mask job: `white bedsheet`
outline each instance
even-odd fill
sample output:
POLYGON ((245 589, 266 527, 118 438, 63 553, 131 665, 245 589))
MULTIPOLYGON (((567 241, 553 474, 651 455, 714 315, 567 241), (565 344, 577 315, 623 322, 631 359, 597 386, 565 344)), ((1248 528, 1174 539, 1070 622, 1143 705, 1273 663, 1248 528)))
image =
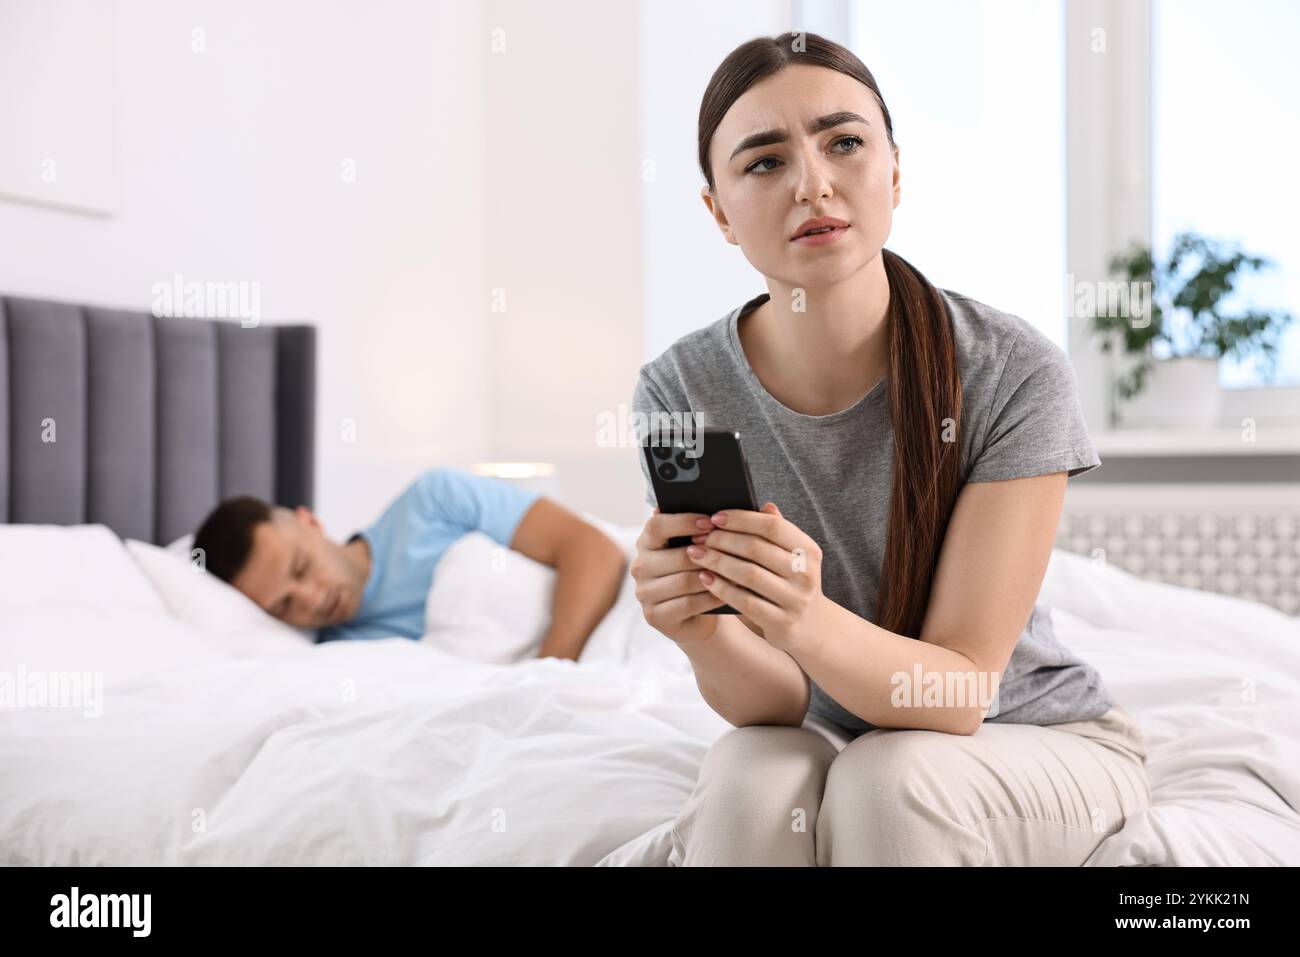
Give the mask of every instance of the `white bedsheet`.
POLYGON ((107 688, 102 717, 92 719, 65 711, 33 709, 6 715, 0 740, 0 856, 5 864, 270 864, 329 863, 406 864, 592 864, 613 849, 671 817, 687 796, 707 743, 727 726, 703 707, 689 675, 546 660, 511 666, 473 664, 406 639, 330 643, 300 655, 226 661, 141 677, 107 688))
POLYGON ((1152 808, 1129 819, 1121 831, 1107 839, 1087 863, 1096 865, 1235 866, 1300 864, 1300 620, 1264 605, 1185 588, 1143 581, 1118 569, 1094 566, 1088 559, 1059 550, 1054 554, 1040 599, 1053 606, 1053 620, 1060 638, 1099 669, 1115 697, 1139 719, 1149 752, 1147 769, 1152 791, 1152 808))
MULTIPOLYGON (((728 726, 701 701, 692 676, 665 657, 487 665, 458 659, 421 643, 396 640, 329 644, 269 657, 182 656, 151 672, 127 646, 120 651, 137 666, 108 680, 100 718, 60 709, 0 709, 0 864, 241 864, 356 863, 665 864, 672 820, 688 795, 705 750, 728 726)), ((1149 747, 1154 806, 1105 842, 1089 864, 1300 864, 1300 622, 1259 605, 1139 580, 1057 551, 1044 588, 1061 639, 1099 667, 1118 700, 1138 716, 1149 747)), ((83 610, 59 628, 50 615, 45 649, 57 663, 59 645, 84 646, 89 623, 83 610)), ((131 629, 114 628, 112 641, 156 648, 160 636, 134 619, 131 629)), ((177 622, 158 621, 159 633, 175 634, 177 622)), ((643 635, 623 647, 645 647, 643 635)))

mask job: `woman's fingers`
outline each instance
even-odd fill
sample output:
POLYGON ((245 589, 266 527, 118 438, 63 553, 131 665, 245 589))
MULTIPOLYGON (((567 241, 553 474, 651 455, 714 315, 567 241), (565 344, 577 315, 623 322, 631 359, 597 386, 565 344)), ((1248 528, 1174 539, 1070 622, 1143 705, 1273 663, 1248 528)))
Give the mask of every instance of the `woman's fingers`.
POLYGON ((687 537, 708 530, 698 522, 703 521, 708 527, 712 527, 707 515, 696 513, 680 513, 664 514, 654 514, 648 519, 637 542, 637 547, 651 550, 664 548, 670 538, 681 536, 687 537))
POLYGON ((640 582, 669 575, 673 573, 693 569, 694 564, 687 555, 685 547, 639 550, 633 561, 632 576, 640 582))
POLYGON ((674 628, 689 618, 706 613, 712 609, 722 607, 726 602, 707 591, 685 595, 652 605, 647 606, 646 619, 657 628, 674 628))
POLYGON ((797 596, 793 579, 804 569, 798 549, 818 546, 770 506, 764 511, 728 510, 726 527, 717 526, 708 515, 693 513, 664 514, 656 506, 638 541, 632 574, 637 583, 637 597, 650 624, 670 635, 692 618, 729 604, 759 631, 780 621, 784 606, 794 606, 797 596), (707 540, 701 557, 691 558, 687 548, 667 546, 670 539, 677 537, 691 539, 702 536, 707 540))
POLYGON ((644 580, 638 584, 636 595, 639 602, 644 606, 658 604, 685 595, 707 592, 706 588, 699 579, 698 570, 692 568, 664 576, 644 580))
POLYGON ((718 575, 706 571, 702 574, 710 579, 705 585, 709 592, 757 624, 765 629, 779 620, 783 613, 781 608, 760 596, 718 575))
POLYGON ((746 509, 729 509, 716 514, 723 516, 724 520, 719 527, 759 536, 793 553, 797 547, 811 553, 819 551, 819 546, 799 528, 781 516, 774 506, 772 511, 753 511, 746 509))
POLYGON ((762 566, 719 550, 693 546, 687 549, 687 556, 702 570, 707 570, 766 599, 774 605, 780 607, 792 607, 795 603, 796 595, 790 581, 762 566), (702 548, 702 554, 698 557, 691 556, 690 551, 702 548))
POLYGON ((786 550, 759 536, 718 528, 704 534, 696 544, 741 558, 760 566, 781 577, 788 578, 805 569, 807 563, 801 564, 796 554, 786 550))

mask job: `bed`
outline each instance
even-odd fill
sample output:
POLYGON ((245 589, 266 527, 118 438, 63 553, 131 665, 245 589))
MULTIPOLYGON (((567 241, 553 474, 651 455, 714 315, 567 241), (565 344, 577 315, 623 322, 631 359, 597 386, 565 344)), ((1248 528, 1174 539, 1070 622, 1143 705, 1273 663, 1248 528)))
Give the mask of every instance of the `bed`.
MULTIPOLYGON (((486 536, 469 534, 448 552, 429 595, 424 639, 314 644, 188 564, 183 535, 217 498, 241 487, 288 504, 310 502, 314 343, 310 325, 239 330, 200 320, 158 333, 170 320, 115 312, 105 323, 89 307, 0 300, 0 554, 0 712, 0 865, 413 864, 666 865, 673 823, 710 744, 730 727, 701 700, 684 656, 642 621, 629 580, 578 662, 533 659, 549 597, 550 571, 510 552, 507 574, 489 571, 486 536), (51 466, 24 430, 53 402, 64 459, 51 466), (125 348, 149 386, 125 397, 117 378, 125 348), (104 408, 120 410, 108 421, 136 436, 129 456, 104 432, 104 408), (199 374, 204 388, 178 401, 166 382, 193 383, 199 374), (183 428, 162 400, 190 402, 183 428)), ((1262 604, 1143 579, 1067 551, 1056 550, 1042 590, 1060 638, 1098 667, 1117 698, 1139 718, 1148 746, 1153 806, 1104 839, 1089 866, 1292 865, 1300 863, 1300 620, 1262 604)), ((588 516, 631 554, 637 529, 588 516)))

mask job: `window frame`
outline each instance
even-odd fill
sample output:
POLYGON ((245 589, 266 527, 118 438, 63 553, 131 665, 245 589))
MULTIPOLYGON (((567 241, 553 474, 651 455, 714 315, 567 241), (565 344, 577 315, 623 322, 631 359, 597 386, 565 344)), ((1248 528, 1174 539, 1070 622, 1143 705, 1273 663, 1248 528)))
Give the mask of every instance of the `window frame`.
MULTIPOLYGON (((1152 158, 1152 0, 1064 0, 1066 174, 1066 268, 1073 281, 1109 282, 1108 262, 1112 254, 1136 242, 1151 245, 1153 231, 1152 158), (1099 37, 1104 41, 1104 52, 1096 50, 1099 37)), ((1084 417, 1093 433, 1110 431, 1116 409, 1112 383, 1122 358, 1103 352, 1091 334, 1088 318, 1074 315, 1067 314, 1067 351, 1075 369, 1084 417)), ((1280 385, 1219 390, 1226 419, 1234 409, 1250 409, 1259 424, 1293 425, 1297 420, 1286 412, 1300 407, 1300 388, 1280 385)), ((849 0, 790 0, 793 26, 832 37, 853 38, 856 15, 866 11, 849 0)))

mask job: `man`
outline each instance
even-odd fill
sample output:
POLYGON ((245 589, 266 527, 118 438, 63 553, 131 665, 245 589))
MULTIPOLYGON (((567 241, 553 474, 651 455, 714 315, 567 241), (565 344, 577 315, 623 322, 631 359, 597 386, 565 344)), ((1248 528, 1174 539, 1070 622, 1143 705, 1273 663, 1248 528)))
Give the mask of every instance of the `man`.
POLYGON ((328 538, 319 519, 309 508, 273 506, 249 495, 223 501, 205 520, 194 539, 208 571, 232 585, 276 618, 298 628, 320 629, 319 641, 423 636, 426 600, 439 559, 454 541, 475 530, 557 571, 551 618, 538 655, 576 660, 589 636, 615 602, 627 568, 623 552, 607 535, 552 500, 493 478, 477 476, 459 469, 439 468, 422 473, 372 525, 341 544, 328 538))

